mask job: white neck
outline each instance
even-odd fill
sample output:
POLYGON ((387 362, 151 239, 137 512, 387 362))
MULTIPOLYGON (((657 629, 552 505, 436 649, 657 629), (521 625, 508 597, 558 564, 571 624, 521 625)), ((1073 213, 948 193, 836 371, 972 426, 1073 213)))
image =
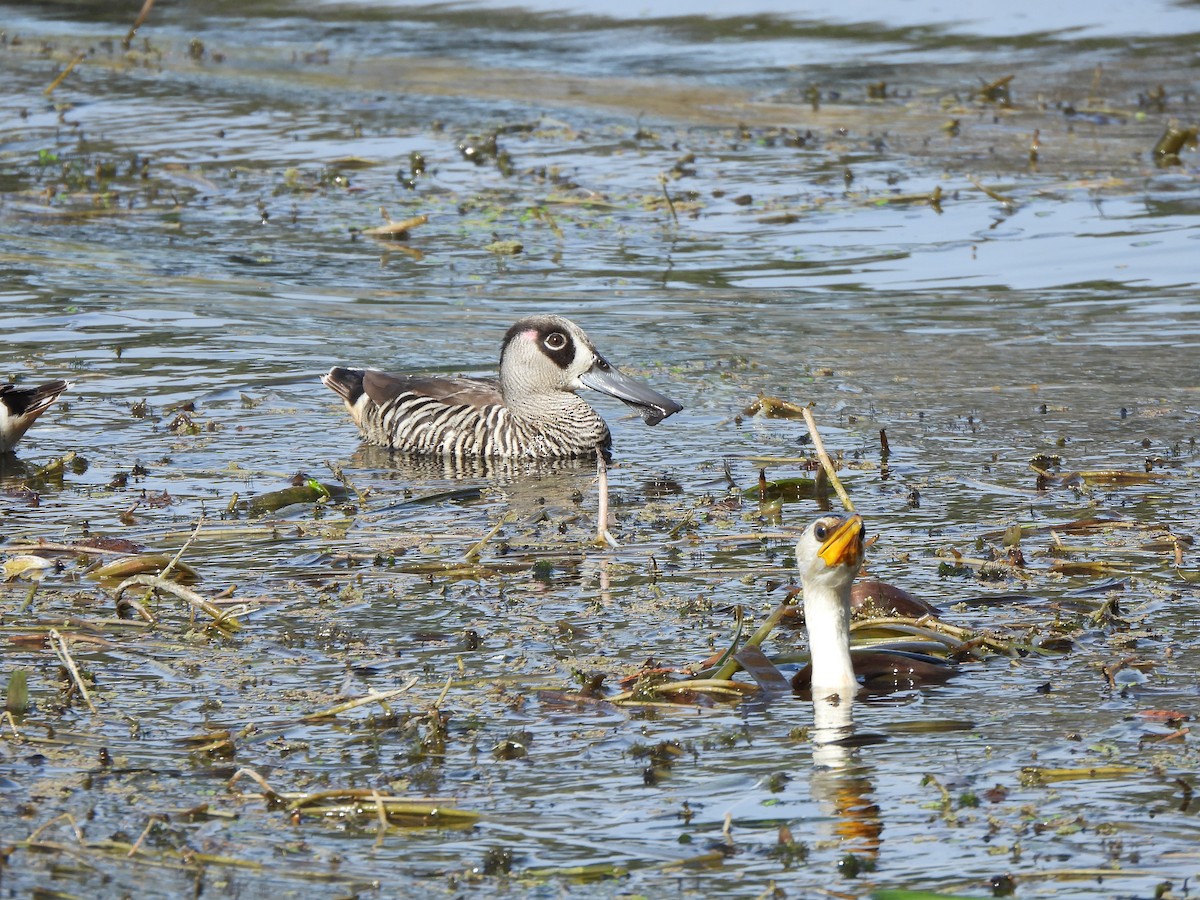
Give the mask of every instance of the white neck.
POLYGON ((573 392, 562 390, 548 390, 543 387, 525 382, 517 378, 507 378, 502 375, 500 381, 501 391, 505 404, 515 416, 522 418, 550 418, 562 416, 565 412, 591 408, 585 401, 573 392))
POLYGON ((806 585, 804 596, 805 621, 809 639, 812 669, 812 687, 814 700, 837 692, 846 703, 852 700, 857 689, 857 685, 849 652, 850 603, 848 597, 843 598, 822 585, 806 585))

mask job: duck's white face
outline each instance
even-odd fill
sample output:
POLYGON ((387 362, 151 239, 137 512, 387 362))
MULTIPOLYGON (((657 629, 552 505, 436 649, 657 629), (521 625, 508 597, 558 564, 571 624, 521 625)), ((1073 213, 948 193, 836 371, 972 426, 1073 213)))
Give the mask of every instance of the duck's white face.
POLYGON ((601 356, 584 331, 574 323, 559 316, 537 316, 520 321, 511 328, 505 338, 501 358, 500 375, 502 390, 506 398, 546 396, 558 392, 574 392, 586 387, 613 396, 638 410, 648 424, 653 424, 681 409, 680 405, 641 382, 624 375, 601 356))
POLYGON ((864 555, 864 529, 862 517, 856 514, 847 517, 825 516, 812 523, 801 536, 796 548, 797 565, 805 588, 805 594, 830 592, 840 597, 844 594, 860 569, 864 555))
POLYGON ((502 352, 500 372, 503 381, 521 387, 525 392, 548 393, 554 391, 577 391, 585 386, 581 379, 601 358, 583 330, 565 318, 554 316, 540 316, 523 320, 512 327, 506 336, 502 352))

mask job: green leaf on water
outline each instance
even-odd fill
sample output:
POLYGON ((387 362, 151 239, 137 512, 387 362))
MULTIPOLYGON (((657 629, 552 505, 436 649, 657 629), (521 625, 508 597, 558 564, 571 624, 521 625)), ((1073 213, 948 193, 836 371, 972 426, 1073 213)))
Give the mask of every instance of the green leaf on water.
POLYGON ((28 670, 24 669, 16 669, 10 674, 6 695, 5 709, 14 716, 23 716, 27 710, 29 705, 29 695, 27 682, 28 670))

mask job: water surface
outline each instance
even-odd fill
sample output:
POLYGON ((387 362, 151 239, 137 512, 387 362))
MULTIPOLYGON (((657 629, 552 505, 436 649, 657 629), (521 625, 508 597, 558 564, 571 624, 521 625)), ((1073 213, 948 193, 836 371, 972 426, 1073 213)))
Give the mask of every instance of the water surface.
MULTIPOLYGON (((121 537, 172 555, 205 519, 186 555, 207 597, 231 586, 252 605, 235 637, 209 633, 170 598, 154 631, 111 623, 114 583, 97 584, 70 555, 29 600, 29 582, 3 584, 3 676, 27 668, 35 710, 0 746, 0 790, 17 813, 0 824, 10 889, 78 894, 185 890, 435 892, 747 895, 916 887, 989 897, 989 879, 1012 875, 1021 897, 1142 897, 1196 875, 1195 748, 1176 722, 1196 713, 1195 477, 1198 211, 1196 151, 1160 167, 1150 151, 1170 121, 1195 122, 1197 86, 1187 67, 1200 17, 1192 5, 1023 7, 845 4, 795 17, 765 2, 734 18, 709 9, 255 4, 156 8, 127 53, 119 46, 130 22, 101 3, 5 6, 0 158, 0 362, 11 379, 71 378, 77 385, 27 436, 0 499, 5 545, 121 537), (975 663, 950 684, 856 702, 854 731, 880 739, 814 762, 812 705, 801 698, 652 712, 563 697, 600 673, 607 691, 649 659, 668 667, 694 664, 731 641, 735 606, 763 617, 791 579, 793 541, 818 506, 788 503, 776 520, 726 483, 798 475, 811 449, 802 423, 743 414, 760 392, 811 405, 872 535, 868 570, 940 605, 955 624, 1033 640, 1066 635, 1071 653, 975 663), (610 360, 682 401, 687 410, 651 431, 613 402, 593 400, 614 427, 618 549, 594 548, 595 475, 587 464, 460 473, 372 452, 317 377, 332 363, 367 363, 400 371, 492 372, 505 328, 529 311, 558 311, 581 323, 610 360), (448 799, 483 816, 473 828, 396 828, 379 839, 377 821, 292 816, 262 801, 244 767, 281 792, 365 788, 448 799), (945 556, 1002 554, 1005 529, 1106 516, 1119 524, 1087 535, 1034 531, 1020 541, 1027 569, 992 579, 941 570, 945 556), (286 487, 299 471, 332 483, 335 463, 367 497, 247 519, 236 501, 286 487), (53 625, 94 680, 95 714, 60 695, 66 684, 44 636, 53 625), (1058 455, 1058 471, 1152 472, 1151 481, 1038 485, 1031 458, 1058 455), (407 685, 405 696, 315 723, 298 719, 341 700, 407 685), (517 516, 483 549, 483 570, 437 574, 422 566, 455 563, 509 511, 517 516), (403 244, 361 235, 387 217, 429 216, 403 244), (73 450, 88 468, 32 483, 29 469, 73 450), (188 738, 229 730, 235 755, 198 752, 188 738), (980 99, 978 86, 1010 74, 1010 106, 980 99), (1038 783, 1033 767, 1082 770, 1066 782, 1038 783), (150 827, 138 853, 104 852, 98 841, 134 842, 150 827), (43 90, 79 52, 84 58, 49 98, 43 90), (492 135, 504 157, 466 159, 492 135), (780 855, 782 825, 808 854, 780 855), (496 239, 520 241, 516 256, 487 250, 496 239), (449 716, 442 747, 430 709, 449 716), (874 865, 851 878, 847 854, 874 865)), ((777 635, 772 653, 804 645, 796 628, 777 635)))

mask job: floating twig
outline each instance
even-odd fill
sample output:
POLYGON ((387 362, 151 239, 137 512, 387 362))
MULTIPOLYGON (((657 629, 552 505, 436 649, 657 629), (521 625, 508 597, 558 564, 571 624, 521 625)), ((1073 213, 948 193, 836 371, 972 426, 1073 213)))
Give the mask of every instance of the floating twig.
POLYGON ((44 95, 48 97, 61 83, 66 78, 79 62, 81 62, 86 56, 86 52, 80 52, 72 59, 64 69, 44 90, 44 95))
POLYGON ((361 230, 362 235, 395 240, 407 240, 410 231, 428 222, 428 215, 419 215, 403 220, 392 220, 384 214, 386 224, 361 230))
POLYGON ((822 465, 842 502, 847 512, 853 513, 855 509, 853 502, 842 485, 831 460, 826 451, 810 409, 806 407, 803 411, 805 421, 822 465))
POLYGON ((195 527, 190 537, 184 543, 176 554, 162 571, 158 573, 158 577, 166 579, 179 561, 184 553, 190 546, 195 539, 204 523, 203 516, 197 522, 195 527))
POLYGON ((301 717, 300 721, 312 721, 332 717, 355 708, 372 703, 383 703, 410 690, 419 680, 418 676, 413 676, 403 685, 399 688, 384 692, 372 692, 362 697, 353 699, 301 717))
POLYGON ((185 601, 193 607, 203 611, 212 617, 216 626, 233 631, 241 627, 239 622, 227 610, 223 610, 197 593, 183 586, 157 576, 141 574, 133 576, 125 580, 118 586, 114 595, 114 599, 120 607, 122 593, 129 588, 135 586, 145 586, 171 594, 185 601))
POLYGON ((155 0, 144 0, 143 5, 138 15, 126 36, 122 42, 122 46, 125 50, 129 50, 133 39, 141 26, 147 18, 153 7, 155 0))
POLYGON ((969 178, 970 182, 980 191, 990 198, 1010 208, 1015 208, 1016 203, 1011 197, 1001 194, 995 190, 984 185, 975 178, 969 178))
POLYGON ((80 673, 71 655, 65 640, 57 629, 51 628, 48 633, 51 648, 63 663, 91 712, 96 713, 97 709, 92 702, 89 693, 80 673))
POLYGON ((102 555, 125 556, 132 555, 127 551, 115 550, 93 547, 82 544, 76 544, 45 542, 19 542, 0 546, 0 551, 15 553, 20 553, 36 551, 61 552, 77 553, 83 555, 102 555))
POLYGON ((510 511, 501 516, 497 522, 493 527, 483 538, 470 548, 464 556, 462 561, 465 563, 473 563, 478 560, 484 547, 500 530, 504 526, 516 520, 516 514, 510 511))

